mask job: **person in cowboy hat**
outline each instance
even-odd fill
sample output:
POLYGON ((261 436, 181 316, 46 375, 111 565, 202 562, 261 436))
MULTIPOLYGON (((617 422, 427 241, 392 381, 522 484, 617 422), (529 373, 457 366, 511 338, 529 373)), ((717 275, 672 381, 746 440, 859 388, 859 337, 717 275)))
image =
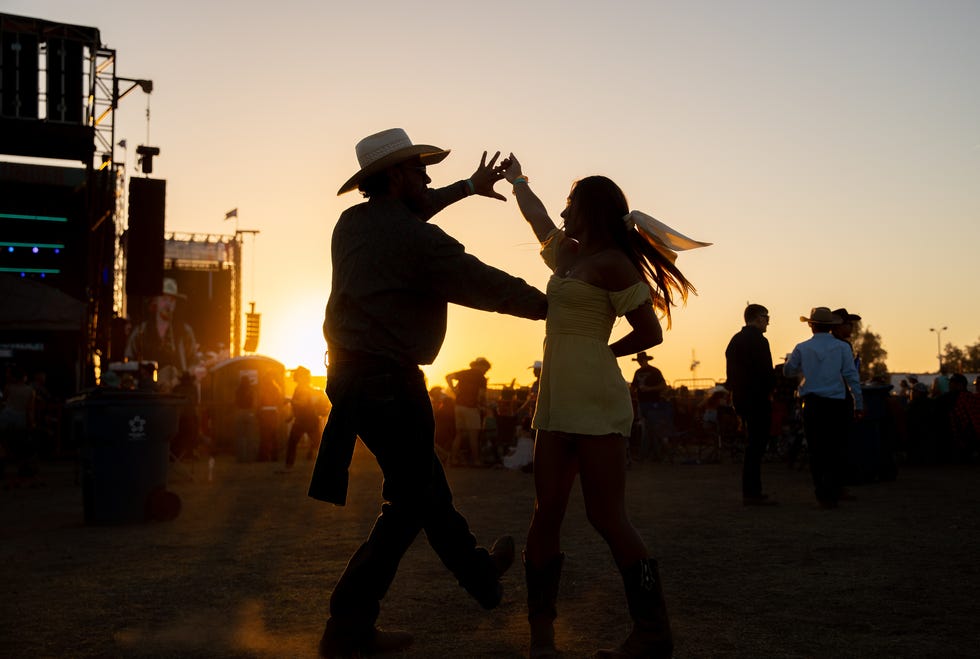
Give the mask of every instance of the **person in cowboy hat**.
POLYGON ((382 510, 368 538, 349 561, 330 598, 330 614, 319 646, 320 656, 331 657, 401 650, 413 641, 407 632, 383 632, 375 626, 381 603, 405 552, 422 529, 439 557, 460 583, 486 610, 497 606, 502 596, 500 577, 513 561, 514 543, 510 535, 499 539, 489 550, 478 546, 465 518, 454 507, 452 493, 434 447, 433 413, 420 364, 432 364, 445 338, 448 303, 532 319, 544 319, 548 307, 545 295, 522 280, 481 262, 429 220, 444 207, 473 195, 505 200, 492 186, 504 175, 485 151, 472 177, 433 190, 425 167, 441 162, 450 152, 431 145, 413 143, 403 129, 394 128, 365 137, 354 148, 361 168, 342 185, 338 194, 358 189, 367 200, 343 211, 332 235, 332 282, 323 328, 328 348, 328 393, 333 407, 323 434, 309 489, 311 497, 339 505, 346 503, 348 471, 356 436, 374 453, 384 477, 382 510))
POLYGON ((651 364, 653 357, 641 350, 632 361, 638 362, 639 366, 635 372, 631 384, 631 390, 637 401, 637 412, 643 421, 642 426, 640 452, 638 458, 657 457, 664 444, 669 429, 673 422, 671 404, 666 398, 668 386, 661 371, 651 364))
POLYGON ((140 323, 131 333, 126 346, 125 355, 128 360, 155 361, 159 370, 171 366, 180 374, 190 370, 197 360, 197 342, 192 328, 188 325, 174 320, 178 299, 186 299, 186 295, 180 293, 175 279, 166 276, 163 280, 161 294, 150 299, 149 308, 153 319, 140 323))
POLYGON ((449 465, 463 464, 459 453, 462 442, 466 438, 469 451, 469 465, 476 467, 483 466, 480 450, 480 433, 486 405, 486 396, 488 381, 486 375, 492 365, 482 356, 469 363, 469 368, 454 372, 446 375, 446 381, 455 398, 455 419, 456 431, 450 454, 449 465))
POLYGON ((798 392, 803 401, 803 424, 809 452, 811 473, 818 502, 823 508, 837 508, 842 492, 842 463, 840 456, 844 453, 850 419, 863 417, 863 400, 859 377, 854 364, 852 352, 848 344, 834 337, 831 332, 834 327, 841 324, 841 317, 835 314, 827 307, 814 307, 808 316, 801 316, 799 321, 808 323, 814 336, 796 345, 783 367, 784 375, 803 378, 798 392), (848 399, 848 389, 853 399, 853 404, 848 399))
MULTIPOLYGON (((834 309, 832 313, 841 319, 840 324, 834 326, 831 331, 834 337, 847 343, 852 346, 852 337, 855 327, 862 319, 860 315, 849 313, 846 308, 834 309)), ((860 358, 854 354, 855 366, 860 371, 860 358)))

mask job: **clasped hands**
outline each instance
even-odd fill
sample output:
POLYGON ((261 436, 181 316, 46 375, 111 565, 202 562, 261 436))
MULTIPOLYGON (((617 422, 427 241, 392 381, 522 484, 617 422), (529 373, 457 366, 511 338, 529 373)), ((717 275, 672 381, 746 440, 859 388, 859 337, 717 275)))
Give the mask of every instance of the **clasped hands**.
POLYGON ((506 197, 492 189, 496 182, 504 178, 512 182, 514 178, 521 175, 521 169, 520 164, 512 154, 497 163, 501 151, 496 152, 487 163, 488 152, 484 150, 479 166, 470 178, 474 193, 484 196, 506 201, 506 197))

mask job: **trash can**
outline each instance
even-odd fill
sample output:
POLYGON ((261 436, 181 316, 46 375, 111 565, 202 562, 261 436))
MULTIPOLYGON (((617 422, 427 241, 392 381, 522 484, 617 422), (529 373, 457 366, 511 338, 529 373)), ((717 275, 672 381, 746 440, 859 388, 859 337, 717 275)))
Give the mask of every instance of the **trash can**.
POLYGON ((99 388, 71 399, 65 404, 71 413, 72 433, 79 448, 85 524, 125 524, 157 519, 173 519, 179 513, 180 499, 166 489, 170 450, 169 443, 177 431, 181 397, 168 394, 99 388))
POLYGON ((848 484, 857 485, 885 480, 894 480, 896 472, 893 453, 891 437, 888 431, 890 427, 889 420, 888 397, 893 385, 862 385, 862 396, 864 400, 864 418, 852 425, 849 444, 847 468, 845 478, 848 484))

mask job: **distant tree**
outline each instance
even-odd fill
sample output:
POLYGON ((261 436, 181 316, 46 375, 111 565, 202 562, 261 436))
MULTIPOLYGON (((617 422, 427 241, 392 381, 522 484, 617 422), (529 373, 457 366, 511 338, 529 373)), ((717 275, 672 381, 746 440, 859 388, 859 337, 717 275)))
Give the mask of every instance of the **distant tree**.
POLYGON ((877 377, 887 377, 888 369, 885 361, 888 354, 884 347, 880 336, 869 329, 863 330, 856 328, 852 345, 856 356, 860 358, 859 376, 862 382, 867 382, 877 377))
POLYGON ((949 343, 945 347, 942 353, 942 364, 944 372, 949 373, 960 373, 964 372, 964 366, 967 360, 967 354, 964 350, 949 343))
POLYGON ((964 365, 964 372, 980 372, 980 339, 978 342, 966 347, 966 361, 964 365))

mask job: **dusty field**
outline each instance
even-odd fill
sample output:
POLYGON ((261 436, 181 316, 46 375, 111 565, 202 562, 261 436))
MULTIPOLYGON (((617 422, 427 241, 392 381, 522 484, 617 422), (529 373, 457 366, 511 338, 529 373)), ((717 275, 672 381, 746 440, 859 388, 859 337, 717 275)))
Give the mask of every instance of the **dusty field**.
MULTIPOLYGON (((854 487, 859 500, 836 511, 819 510, 812 500, 808 474, 775 463, 764 466, 764 483, 782 504, 771 508, 741 507, 737 465, 647 464, 630 471, 629 496, 632 518, 659 560, 680 657, 977 657, 980 653, 980 467, 904 468, 895 482, 854 487)), ((350 505, 340 509, 305 497, 310 463, 299 463, 295 474, 277 474, 278 464, 237 464, 229 457, 218 459, 214 483, 207 483, 204 463, 193 466, 194 481, 173 472, 170 487, 183 499, 183 512, 173 522, 101 527, 83 525, 81 493, 69 464, 45 465, 46 487, 0 492, 0 656, 13 657, 314 657, 333 583, 377 515, 380 475, 369 455, 356 454, 350 505)), ((485 613, 457 586, 421 536, 406 556, 382 611, 381 626, 408 629, 416 635, 415 647, 400 658, 519 657, 527 653, 523 580, 519 566, 505 577, 506 599, 496 611, 485 613)), ((575 492, 565 528, 566 569, 559 605, 558 641, 567 658, 587 657, 596 647, 613 645, 627 629, 625 599, 608 551, 585 521, 579 493, 575 492)), ((506 532, 521 538, 532 506, 531 476, 499 470, 454 470, 449 473, 459 507, 483 544, 506 532)))

